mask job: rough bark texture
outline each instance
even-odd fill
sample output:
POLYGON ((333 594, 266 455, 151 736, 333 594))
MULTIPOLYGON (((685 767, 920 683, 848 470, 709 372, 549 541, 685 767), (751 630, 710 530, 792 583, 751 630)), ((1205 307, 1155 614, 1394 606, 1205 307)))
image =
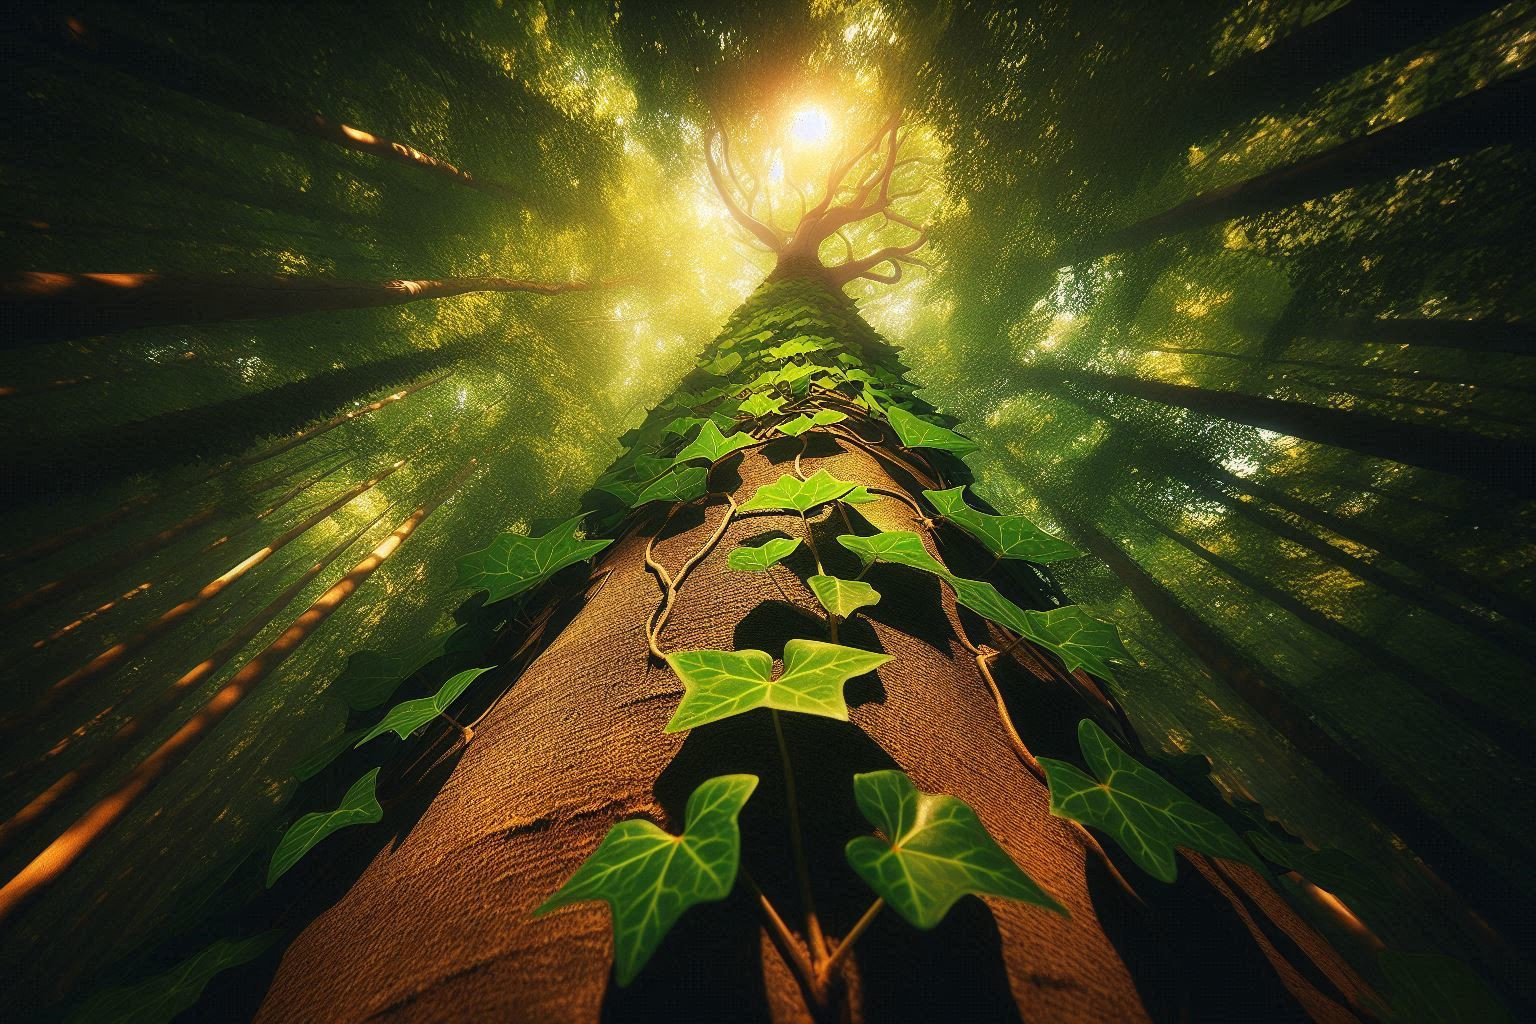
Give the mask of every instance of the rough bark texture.
MULTIPOLYGON (((564 1021, 661 1019, 809 1021, 805 999, 767 935, 745 884, 726 901, 689 910, 632 986, 612 982, 609 914, 601 904, 584 904, 535 919, 531 912, 564 882, 618 820, 640 814, 676 831, 687 795, 704 777, 753 771, 762 781, 743 815, 743 866, 798 933, 801 910, 790 865, 781 777, 768 716, 757 711, 676 736, 661 732, 683 691, 676 677, 648 655, 644 624, 660 594, 642 562, 645 542, 663 520, 658 511, 646 526, 623 534, 592 569, 608 578, 577 617, 491 710, 438 795, 415 822, 403 822, 349 891, 289 946, 258 1018, 262 1022, 375 1019, 564 1021)), ((834 939, 850 928, 873 898, 841 858, 844 842, 869 830, 852 801, 852 773, 899 766, 922 788, 967 800, 1013 859, 1071 911, 1068 918, 1004 900, 966 898, 930 933, 917 932, 886 910, 860 942, 844 971, 851 1020, 1139 1020, 1177 1016, 1189 998, 1163 991, 1172 972, 1197 989, 1224 975, 1225 1008, 1351 1021, 1346 1005, 1364 986, 1254 873, 1229 872, 1202 884, 1186 864, 1178 892, 1200 920, 1194 946, 1166 931, 1165 910, 1140 908, 1121 893, 1072 827, 1048 813, 1048 792, 1014 753, 974 659, 956 640, 954 599, 935 579, 880 565, 866 577, 884 596, 865 621, 844 623, 839 641, 895 655, 879 672, 848 684, 853 725, 801 715, 784 715, 821 919, 834 939)), ((664 650, 755 647, 777 653, 792 636, 825 637, 819 607, 795 574, 806 548, 766 575, 727 569, 730 548, 774 531, 800 537, 799 516, 774 513, 741 517, 683 587, 661 644, 664 650)), ((1083 705, 1028 649, 996 667, 1021 732, 1062 756, 1083 705)), ((822 433, 810 441, 803 467, 912 495, 928 482, 892 443, 886 460, 822 433)), ((791 469, 799 443, 785 438, 721 462, 712 479, 739 501, 791 469)), ((655 545, 657 559, 673 570, 700 548, 726 511, 723 502, 676 515, 655 545)), ((849 568, 832 537, 848 531, 836 506, 814 515, 813 528, 829 573, 849 568)), ((888 497, 858 510, 880 529, 924 530, 908 507, 888 497)))

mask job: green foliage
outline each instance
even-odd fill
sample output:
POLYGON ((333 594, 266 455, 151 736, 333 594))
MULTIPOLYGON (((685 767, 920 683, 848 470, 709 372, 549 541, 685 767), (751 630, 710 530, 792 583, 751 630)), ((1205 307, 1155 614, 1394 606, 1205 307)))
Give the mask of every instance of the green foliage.
POLYGON ((256 960, 277 941, 279 934, 274 931, 239 940, 220 939, 171 970, 132 985, 100 992, 76 1008, 67 1018, 66 1024, 167 1024, 197 1003, 204 989, 212 978, 223 971, 256 960))
POLYGON ((1080 552, 1065 542, 1045 532, 1024 516, 1016 515, 999 516, 982 513, 970 507, 964 500, 964 486, 959 486, 945 490, 926 490, 922 493, 940 514, 980 541, 992 552, 1002 558, 1020 558, 1044 564, 1081 556, 1080 552))
POLYGON ((533 588, 567 566, 588 559, 609 545, 611 540, 580 539, 574 533, 585 516, 577 515, 539 537, 505 534, 496 538, 488 547, 461 557, 458 562, 458 581, 460 585, 488 591, 487 603, 503 600, 533 588))
POLYGON ((784 647, 784 670, 777 680, 772 678, 773 657, 760 650, 727 651, 711 650, 678 651, 667 656, 668 664, 684 684, 685 694, 665 731, 676 732, 703 725, 762 707, 811 714, 847 721, 849 715, 842 691, 846 681, 871 671, 891 660, 890 656, 819 641, 792 638, 784 647))
POLYGON ((852 581, 826 575, 813 575, 807 581, 808 586, 826 611, 830 614, 844 619, 862 607, 872 606, 880 601, 880 594, 870 585, 861 581, 852 581))
POLYGON ((937 425, 891 404, 885 411, 888 420, 900 439, 903 446, 908 448, 923 447, 946 451, 959 456, 964 456, 978 450, 979 445, 948 429, 937 425))
POLYGON ((536 916, 584 900, 601 900, 610 906, 615 944, 615 969, 619 985, 629 985, 685 910, 699 903, 723 899, 733 888, 740 861, 739 814, 758 783, 756 775, 721 775, 699 784, 687 802, 683 832, 676 837, 649 822, 635 819, 617 823, 567 882, 535 911, 536 916))
POLYGON ((1513 1024, 1514 1018, 1503 1004, 1469 966, 1454 958, 1434 954, 1413 954, 1382 950, 1377 957, 1391 996, 1390 1020, 1404 1024, 1513 1024))
POLYGON ((1341 899, 1360 915, 1370 917, 1376 914, 1392 900, 1391 890, 1383 881, 1375 868, 1340 850, 1326 849, 1315 850, 1303 845, 1283 842, 1266 832, 1250 831, 1244 834, 1251 846, 1268 861, 1294 871, 1310 882, 1341 899))
POLYGON ((1113 838, 1138 865, 1161 881, 1172 882, 1177 875, 1174 847, 1184 847, 1213 856, 1241 861, 1258 866, 1256 859, 1235 833, 1217 815, 1189 799, 1173 785, 1126 754, 1092 720, 1083 719, 1077 732, 1085 759, 1096 779, 1070 763, 1048 758, 1038 759, 1047 774, 1052 814, 1101 829, 1113 838))
POLYGON ((757 546, 740 546, 729 553, 727 560, 729 568, 739 571, 765 571, 797 549, 802 542, 797 538, 773 538, 757 546))
POLYGON ((914 926, 927 930, 937 925, 960 898, 969 894, 998 896, 1030 903, 1066 915, 1066 910, 1021 870, 993 839, 970 806, 956 797, 920 792, 904 772, 891 770, 854 775, 855 796, 862 813, 885 837, 861 836, 849 841, 845 851, 849 864, 872 889, 914 926))
POLYGON ((453 640, 462 633, 459 627, 434 636, 419 639, 397 654, 387 654, 371 651, 360 651, 349 656, 345 669, 334 685, 352 710, 369 710, 385 703, 401 683, 431 662, 448 653, 453 640))
POLYGON ((707 493, 709 471, 701 467, 680 467, 669 472, 652 482, 642 490, 632 504, 636 507, 655 501, 663 501, 671 503, 692 501, 707 493))
POLYGON ((752 395, 740 404, 738 411, 757 420, 766 416, 777 413, 782 409, 787 399, 776 397, 767 393, 757 393, 752 395))
POLYGON ((301 781, 308 780, 321 772, 345 751, 354 747, 358 739, 365 730, 356 729, 346 731, 319 747, 311 754, 296 764, 293 770, 294 777, 301 781))
POLYGON ((779 432, 791 436, 797 436, 817 426, 822 426, 843 421, 847 418, 846 414, 836 410, 819 410, 811 415, 801 414, 783 423, 778 424, 776 428, 779 432))
POLYGON ((357 743, 358 747, 389 731, 394 731, 402 740, 441 714, 462 694, 475 679, 493 667, 489 666, 459 672, 445 682, 435 695, 403 702, 391 709, 385 717, 364 735, 357 743))
MULTIPOLYGON (((823 469, 803 481, 789 474, 784 474, 776 482, 760 486, 750 500, 740 506, 740 512, 779 509, 792 510, 804 514, 815 507, 848 495, 856 486, 852 483, 839 480, 823 469)), ((863 494, 855 496, 857 501, 862 499, 863 494)))
POLYGON ((674 465, 680 465, 693 460, 706 460, 712 464, 732 453, 757 443, 749 434, 737 432, 725 437, 714 423, 705 421, 700 429, 698 436, 673 459, 674 465))
POLYGON ((349 826, 374 823, 382 820, 383 810, 375 795, 375 787, 380 768, 375 768, 359 779, 348 789, 336 810, 310 813, 301 817, 289 827, 273 853, 266 881, 268 889, 313 847, 338 830, 349 826))
POLYGON ((837 537, 838 543, 858 556, 866 567, 877 561, 903 565, 942 576, 949 575, 944 566, 928 552, 920 535, 910 531, 884 531, 870 536, 844 535, 837 537))

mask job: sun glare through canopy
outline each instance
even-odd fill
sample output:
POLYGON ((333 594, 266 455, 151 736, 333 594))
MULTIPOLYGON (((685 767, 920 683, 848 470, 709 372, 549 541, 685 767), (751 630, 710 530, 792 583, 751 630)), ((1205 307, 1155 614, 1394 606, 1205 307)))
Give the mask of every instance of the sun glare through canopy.
POLYGON ((793 141, 798 144, 811 146, 823 144, 831 137, 831 121, 825 111, 816 107, 809 107, 797 111, 791 119, 790 134, 793 141))

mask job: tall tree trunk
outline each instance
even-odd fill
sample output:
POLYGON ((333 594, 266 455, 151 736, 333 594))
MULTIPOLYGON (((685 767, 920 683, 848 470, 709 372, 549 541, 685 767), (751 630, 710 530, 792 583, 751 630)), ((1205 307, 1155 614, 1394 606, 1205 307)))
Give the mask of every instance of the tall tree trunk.
POLYGON ((1428 166, 1494 146, 1508 144, 1529 145, 1536 134, 1536 71, 1527 70, 1433 109, 1286 166, 1199 195, 1171 209, 1060 251, 1051 265, 1074 264, 1112 253, 1134 249, 1157 239, 1323 197, 1416 168, 1428 166))
MULTIPOLYGON (((820 606, 798 578, 818 567, 846 579, 859 569, 834 538, 875 528, 930 533, 918 492, 936 481, 878 420, 855 414, 848 423, 866 442, 836 430, 815 430, 803 445, 759 425, 760 442, 718 461, 707 477, 713 493, 691 501, 651 505, 602 524, 614 541, 586 578, 604 580, 570 623, 476 724, 474 736, 430 805, 410 810, 362 876, 289 947, 258 1019, 265 1022, 370 1019, 644 1020, 685 1009, 698 1019, 813 1019, 790 964, 815 953, 819 926, 831 945, 851 932, 871 897, 843 862, 843 843, 868 829, 853 801, 852 773, 899 766, 922 789, 963 798, 1011 857, 1071 911, 1064 917, 1006 900, 963 901, 934 932, 919 932, 883 911, 839 969, 845 1019, 1071 1019, 1124 1021, 1267 1011, 1286 1003, 1322 1020, 1355 1020, 1349 1004, 1369 997, 1360 979, 1247 867, 1190 857, 1181 886, 1151 897, 1151 911, 1123 899, 1080 829, 1051 814, 1031 748, 1073 756, 1073 730, 1087 705, 1045 665, 1051 656, 1023 641, 1011 659, 991 659, 1006 641, 993 630, 978 638, 938 579, 879 564, 864 577, 883 598, 830 634, 840 643, 895 656, 877 675, 848 685, 852 724, 787 712, 781 715, 787 761, 780 762, 774 719, 760 709, 680 734, 662 732, 682 693, 678 679, 653 650, 782 650, 787 639, 828 637, 820 606), (533 919, 531 912, 567 879, 615 822, 639 814, 679 829, 684 801, 704 777, 750 771, 761 780, 742 817, 743 872, 750 875, 723 904, 690 910, 630 987, 612 984, 609 913, 592 904, 533 919), (878 500, 851 508, 736 513, 758 487, 795 471, 821 472, 868 486, 878 500), (757 573, 727 568, 728 551, 777 532, 809 542, 785 564, 757 573), (796 790, 810 878, 798 886, 785 821, 796 790), (1222 964, 1200 954, 1196 936, 1221 935, 1222 964), (791 928, 782 921, 800 919, 808 892, 821 925, 791 928), (1245 948, 1264 969, 1225 970, 1245 948), (1016 746, 1008 708, 1030 710, 1016 746), (1006 700, 994 699, 984 665, 991 664, 1006 700), (785 913, 764 917, 762 898, 785 913)), ((727 331, 780 308, 798 310, 789 332, 839 338, 843 351, 893 358, 844 297, 815 279, 783 278, 750 300, 727 331)), ((849 407, 811 392, 791 411, 849 407)), ((657 409, 646 425, 655 432, 684 410, 657 409)))
POLYGON ((1531 356, 1536 354, 1536 330, 1528 322, 1481 319, 1361 317, 1328 320, 1313 326, 1300 327, 1296 334, 1361 342, 1443 348, 1480 353, 1496 353, 1531 356))
POLYGON ((1010 373, 1021 385, 1047 391, 1063 385, 1133 396, 1364 454, 1451 474, 1525 497, 1536 495, 1536 446, 1517 440, 1496 438, 1469 432, 1401 422, 1371 414, 1323 407, 1305 403, 1058 366, 1035 365, 1018 368, 1010 373))
POLYGON ((276 318, 311 313, 391 306, 476 292, 524 292, 549 295, 594 288, 586 282, 548 282, 496 277, 449 278, 433 280, 354 281, 284 275, 181 275, 150 273, 99 273, 87 274, 20 272, 0 275, 0 349, 119 332, 144 327, 276 318))

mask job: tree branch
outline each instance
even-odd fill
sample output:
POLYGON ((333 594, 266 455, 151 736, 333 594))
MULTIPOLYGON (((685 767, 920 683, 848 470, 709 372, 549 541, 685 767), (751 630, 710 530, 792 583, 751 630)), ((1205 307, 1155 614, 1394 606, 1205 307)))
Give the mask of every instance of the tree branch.
POLYGON ((716 126, 706 138, 705 157, 711 179, 719 195, 734 219, 744 228, 772 251, 779 252, 784 248, 785 240, 778 231, 749 214, 738 202, 732 190, 727 184, 721 168, 714 155, 714 143, 717 138, 721 140, 723 150, 728 151, 728 143, 724 141, 724 134, 716 126))

